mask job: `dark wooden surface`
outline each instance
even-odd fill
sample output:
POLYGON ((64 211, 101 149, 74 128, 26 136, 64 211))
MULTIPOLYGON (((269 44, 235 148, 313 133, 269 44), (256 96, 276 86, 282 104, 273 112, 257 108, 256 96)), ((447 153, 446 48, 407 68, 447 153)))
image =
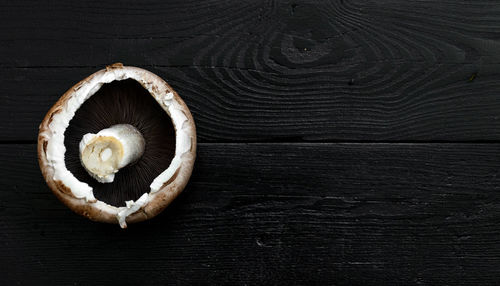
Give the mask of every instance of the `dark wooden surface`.
POLYGON ((348 0, 322 1, 129 1, 119 4, 109 1, 20 1, 0 2, 0 267, 0 285, 166 285, 170 284, 285 285, 433 285, 440 284, 459 285, 498 284, 500 278, 500 6, 498 1, 348 0), (113 61, 150 69, 168 81, 183 97, 193 113, 198 128, 199 152, 193 176, 184 193, 159 217, 126 229, 91 222, 72 213, 51 194, 38 169, 35 143, 38 125, 51 105, 73 84, 113 61))

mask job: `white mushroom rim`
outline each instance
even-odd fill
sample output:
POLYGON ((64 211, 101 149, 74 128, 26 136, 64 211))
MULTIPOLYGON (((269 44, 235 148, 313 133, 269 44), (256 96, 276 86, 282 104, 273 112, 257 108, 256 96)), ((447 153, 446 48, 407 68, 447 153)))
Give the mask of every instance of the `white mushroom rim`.
POLYGON ((73 88, 73 93, 69 99, 62 103, 60 112, 54 113, 48 128, 40 134, 47 141, 46 156, 48 166, 53 169, 53 181, 60 181, 71 190, 73 196, 94 205, 98 209, 116 216, 121 228, 126 228, 126 218, 140 209, 148 203, 152 194, 159 191, 162 187, 176 172, 180 168, 183 156, 190 151, 192 143, 189 130, 188 118, 184 112, 181 104, 160 78, 148 71, 139 68, 118 66, 108 68, 102 73, 97 73, 86 82, 73 88), (127 79, 133 79, 140 83, 155 99, 171 118, 175 131, 175 154, 168 168, 155 178, 151 184, 149 193, 145 193, 135 201, 127 201, 125 207, 117 207, 98 200, 94 197, 93 190, 88 184, 80 181, 65 167, 65 156, 64 133, 75 113, 83 103, 98 91, 103 84, 127 79))

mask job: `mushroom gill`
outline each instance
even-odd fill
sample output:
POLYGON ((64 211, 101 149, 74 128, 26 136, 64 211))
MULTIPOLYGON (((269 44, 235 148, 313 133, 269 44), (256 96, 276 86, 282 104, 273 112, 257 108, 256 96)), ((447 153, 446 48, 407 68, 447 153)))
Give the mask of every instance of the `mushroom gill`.
POLYGON ((169 166, 175 154, 175 131, 171 119, 145 88, 133 79, 114 81, 104 85, 77 110, 65 132, 65 139, 64 144, 66 148, 65 161, 67 169, 79 180, 90 185, 96 198, 101 201, 117 207, 125 206, 125 201, 138 199, 141 195, 150 191, 151 182, 169 166), (141 158, 134 164, 124 167, 117 173, 112 183, 100 183, 90 176, 80 162, 79 144, 85 134, 90 133, 97 133, 101 130, 117 124, 130 124, 139 130, 145 139, 145 151, 141 158))

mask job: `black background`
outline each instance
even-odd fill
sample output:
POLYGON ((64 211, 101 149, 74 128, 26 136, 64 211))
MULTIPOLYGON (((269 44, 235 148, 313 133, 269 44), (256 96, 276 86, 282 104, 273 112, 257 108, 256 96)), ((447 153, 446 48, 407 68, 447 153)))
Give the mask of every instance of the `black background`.
POLYGON ((0 2, 0 285, 99 285, 235 284, 422 285, 448 284, 455 285, 497 284, 500 279, 500 114, 500 6, 498 1, 349 0, 321 1, 158 1, 17 1, 0 2), (114 61, 145 68, 167 80, 187 103, 196 121, 199 141, 198 157, 190 183, 178 199, 158 217, 123 230, 115 225, 96 224, 72 213, 53 196, 41 176, 36 159, 37 127, 50 107, 70 86, 114 61))

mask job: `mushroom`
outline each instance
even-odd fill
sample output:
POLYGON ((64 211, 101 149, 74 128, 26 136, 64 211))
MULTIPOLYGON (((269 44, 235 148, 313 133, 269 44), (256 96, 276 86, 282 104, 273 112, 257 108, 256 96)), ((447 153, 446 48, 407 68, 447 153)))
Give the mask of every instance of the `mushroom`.
POLYGON ((187 106, 175 91, 162 79, 149 71, 116 63, 91 75, 68 90, 49 111, 40 126, 38 138, 38 160, 43 175, 52 192, 66 205, 75 212, 95 221, 118 224, 125 229, 128 223, 138 222, 154 217, 176 198, 186 185, 191 175, 196 155, 196 132, 193 118, 187 106))
POLYGON ((102 130, 95 134, 89 133, 84 135, 79 145, 81 163, 90 175, 98 181, 102 183, 108 183, 113 182, 115 174, 120 169, 140 159, 145 150, 145 141, 139 130, 130 124, 118 124, 102 130))

